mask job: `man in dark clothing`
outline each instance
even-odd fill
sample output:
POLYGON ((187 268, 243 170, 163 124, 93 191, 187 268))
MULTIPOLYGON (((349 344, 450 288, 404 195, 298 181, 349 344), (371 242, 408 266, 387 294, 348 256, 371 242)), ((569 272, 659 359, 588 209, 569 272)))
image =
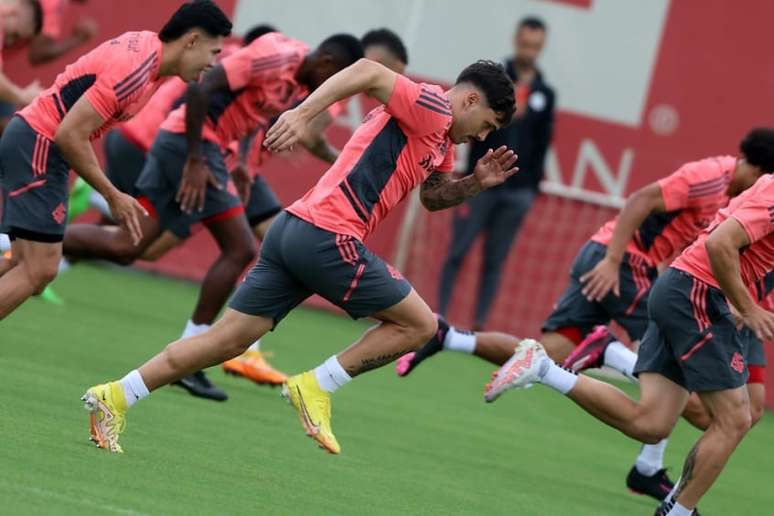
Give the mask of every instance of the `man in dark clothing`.
POLYGON ((547 27, 540 19, 529 17, 519 21, 514 37, 514 57, 505 61, 506 70, 514 82, 517 108, 510 126, 492 133, 482 142, 474 141, 471 146, 466 173, 470 173, 477 162, 488 149, 505 145, 516 150, 519 156, 519 172, 505 183, 469 200, 455 212, 453 223, 453 239, 442 272, 439 297, 441 315, 446 315, 457 275, 466 255, 479 233, 485 232, 483 264, 474 327, 479 330, 484 324, 497 292, 501 271, 515 236, 538 191, 539 184, 543 176, 543 168, 546 152, 552 137, 555 99, 554 91, 544 81, 536 63, 544 45, 547 27))

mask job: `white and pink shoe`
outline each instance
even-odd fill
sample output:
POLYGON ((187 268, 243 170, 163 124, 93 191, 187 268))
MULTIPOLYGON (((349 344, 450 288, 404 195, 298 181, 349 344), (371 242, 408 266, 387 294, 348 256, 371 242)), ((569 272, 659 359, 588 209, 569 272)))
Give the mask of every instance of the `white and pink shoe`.
POLYGON ((535 383, 539 382, 550 364, 550 360, 541 344, 533 339, 526 339, 521 341, 514 354, 502 367, 493 374, 491 382, 485 386, 484 398, 486 402, 493 402, 507 390, 531 387, 535 383))

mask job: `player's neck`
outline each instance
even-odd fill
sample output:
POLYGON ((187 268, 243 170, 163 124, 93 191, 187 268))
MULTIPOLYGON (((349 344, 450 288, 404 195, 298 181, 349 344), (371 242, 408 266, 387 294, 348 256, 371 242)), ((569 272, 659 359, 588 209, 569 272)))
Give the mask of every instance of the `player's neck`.
POLYGON ((161 61, 159 69, 159 77, 164 77, 176 75, 179 75, 179 64, 183 50, 182 44, 178 41, 172 41, 168 42, 162 42, 161 61))

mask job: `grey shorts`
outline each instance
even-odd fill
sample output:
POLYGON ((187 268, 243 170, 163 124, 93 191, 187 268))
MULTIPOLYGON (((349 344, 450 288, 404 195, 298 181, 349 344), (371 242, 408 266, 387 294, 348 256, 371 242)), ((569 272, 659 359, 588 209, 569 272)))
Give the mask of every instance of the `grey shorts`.
POLYGON ((669 268, 656 282, 652 289, 649 302, 651 322, 641 343, 634 372, 638 374, 644 372, 658 373, 692 392, 702 392, 732 389, 745 385, 748 377, 747 361, 745 357, 745 345, 722 292, 677 269, 669 268))
POLYGON ((605 325, 614 320, 625 329, 631 339, 638 340, 642 338, 648 325, 647 302, 649 291, 658 274, 657 269, 638 257, 625 253, 620 270, 620 298, 610 293, 600 302, 588 301, 582 293, 583 286, 579 278, 594 268, 606 255, 607 246, 593 241, 588 241, 581 249, 575 259, 570 272, 570 282, 543 326, 543 332, 550 332, 569 327, 579 328, 584 336, 598 325, 605 325))
POLYGON ((104 142, 104 150, 106 158, 106 166, 105 173, 109 180, 121 191, 130 195, 137 195, 136 183, 145 166, 146 158, 146 153, 124 135, 120 129, 115 128, 106 135, 104 142))
POLYGON ((0 102, 0 118, 10 118, 14 115, 18 108, 15 104, 7 102, 0 102))
POLYGON ((277 324, 293 309, 312 294, 317 294, 343 309, 353 318, 365 317, 389 308, 407 297, 412 287, 398 272, 370 251, 362 242, 349 236, 341 235, 321 229, 283 210, 272 224, 262 243, 258 262, 251 270, 230 301, 230 307, 242 313, 270 318, 277 324))
POLYGON ((3 197, 2 230, 13 238, 50 243, 55 243, 63 240, 67 216, 69 166, 52 141, 34 131, 22 117, 16 115, 9 123, 0 140, 0 173, 3 197))
POLYGON ((244 209, 238 196, 225 187, 229 181, 229 175, 220 148, 212 142, 202 141, 202 151, 210 170, 220 184, 225 186, 222 191, 207 185, 204 210, 188 214, 183 212, 175 198, 179 188, 187 155, 187 143, 184 135, 160 130, 148 154, 145 166, 136 184, 138 199, 152 214, 158 218, 162 229, 171 231, 180 239, 189 238, 191 226, 197 223, 207 223, 243 215, 244 209))
POLYGON ((748 366, 756 366, 765 367, 767 362, 762 342, 754 333, 752 330, 745 326, 740 330, 740 334, 744 348, 744 355, 748 366))
POLYGON ((251 187, 250 197, 245 208, 245 213, 251 228, 274 216, 282 210, 282 206, 279 200, 267 182, 260 176, 256 176, 251 187))

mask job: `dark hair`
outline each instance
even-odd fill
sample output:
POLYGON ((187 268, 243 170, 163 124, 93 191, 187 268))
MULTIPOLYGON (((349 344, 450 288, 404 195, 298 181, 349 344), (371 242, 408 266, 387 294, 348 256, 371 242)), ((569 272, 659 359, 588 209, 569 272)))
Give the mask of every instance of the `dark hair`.
POLYGON ((458 77, 454 84, 469 83, 475 86, 483 92, 489 105, 498 115, 499 122, 504 125, 508 125, 511 120, 515 106, 513 82, 506 73, 502 65, 489 60, 480 60, 465 68, 458 77))
POLYGON ((368 31, 361 39, 362 46, 364 50, 369 47, 374 46, 380 46, 384 47, 396 58, 404 64, 408 66, 408 56, 406 48, 400 37, 394 32, 386 28, 382 28, 368 31))
POLYGON ((159 33, 159 38, 164 42, 174 41, 182 36, 192 29, 199 28, 211 36, 227 36, 231 34, 232 23, 221 9, 211 0, 195 0, 184 4, 179 7, 159 33))
POLYGON ((260 24, 253 27, 244 35, 243 40, 244 45, 248 45, 258 38, 266 34, 279 31, 273 26, 268 24, 260 24))
POLYGON ((768 128, 755 128, 748 133, 740 143, 740 150, 747 162, 765 172, 769 173, 774 172, 774 129, 768 128))
POLYGON ((517 31, 523 28, 529 28, 529 29, 545 31, 547 30, 547 26, 543 20, 537 17, 533 16, 527 16, 520 20, 517 26, 517 31))
POLYGON ((42 30, 44 18, 42 7, 39 0, 27 0, 27 4, 32 8, 33 14, 33 23, 34 21, 33 34, 38 35, 42 30))
POLYGON ((352 64, 364 56, 363 49, 359 39, 349 34, 336 34, 324 40, 318 47, 318 51, 329 54, 333 57, 339 67, 344 68, 352 64))

